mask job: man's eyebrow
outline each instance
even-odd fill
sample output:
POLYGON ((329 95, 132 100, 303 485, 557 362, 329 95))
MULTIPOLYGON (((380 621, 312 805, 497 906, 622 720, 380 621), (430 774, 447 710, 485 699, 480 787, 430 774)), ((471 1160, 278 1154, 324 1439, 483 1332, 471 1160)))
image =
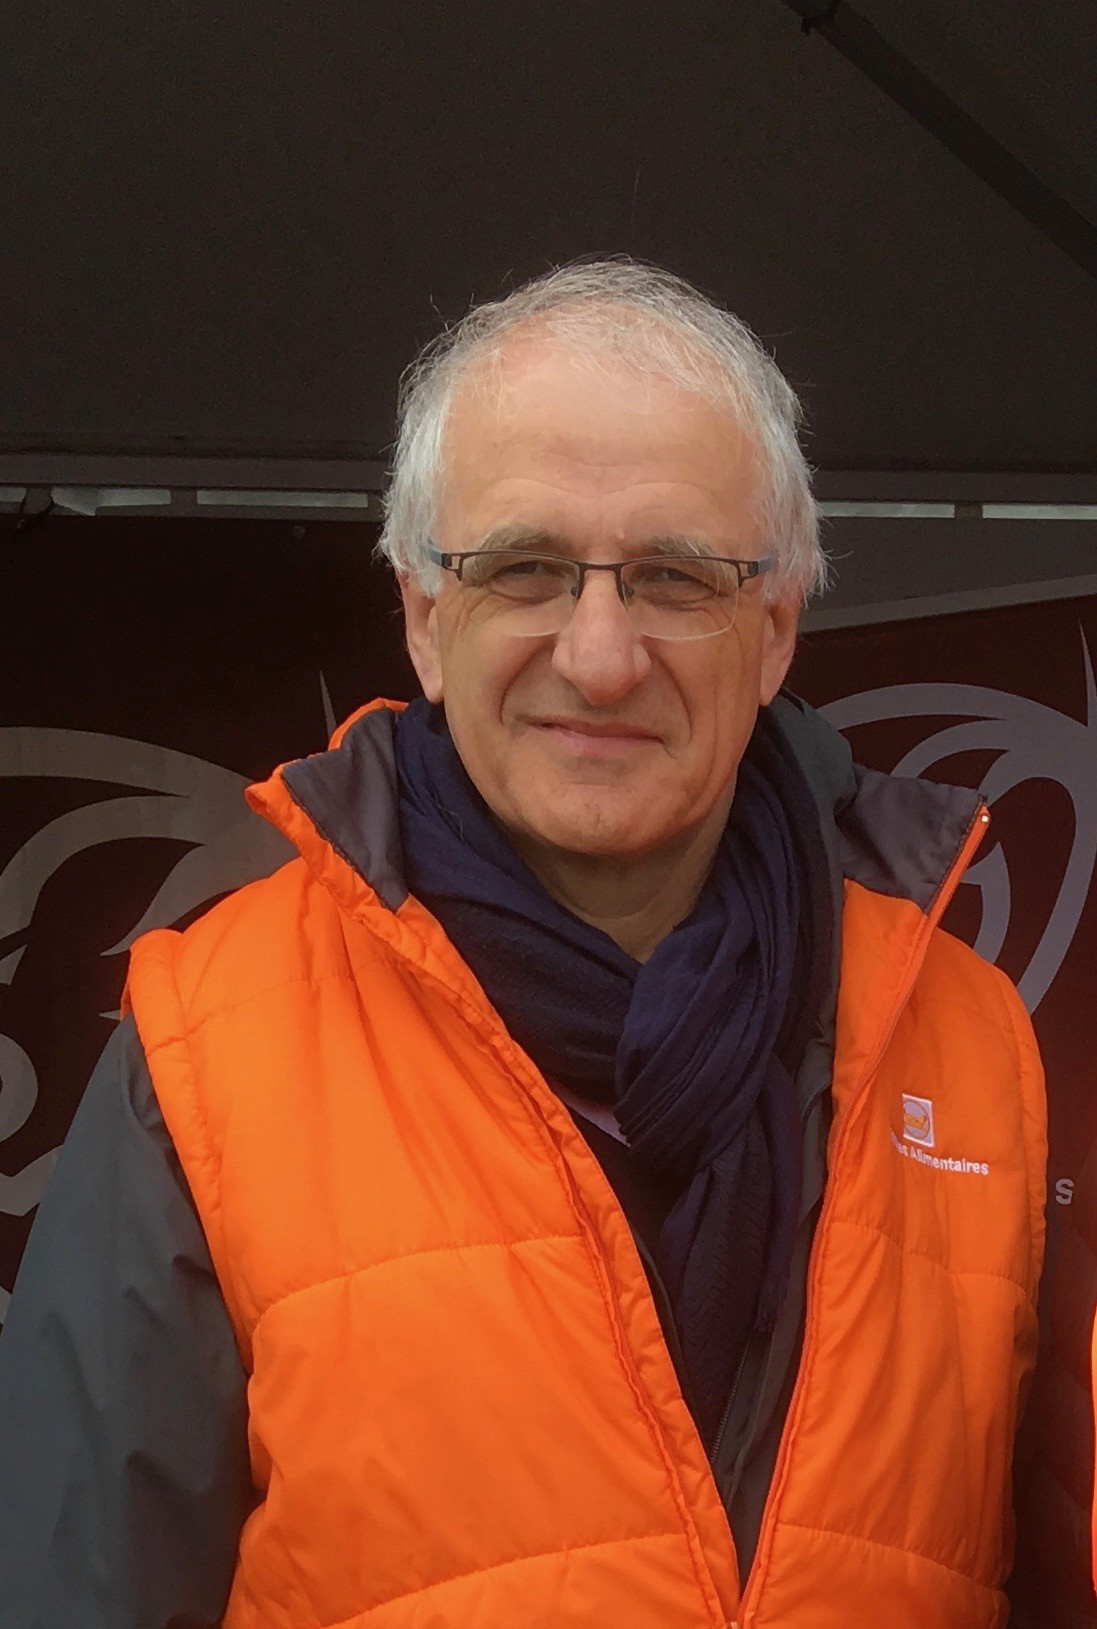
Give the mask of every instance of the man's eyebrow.
POLYGON ((521 523, 506 523, 491 530, 476 546, 477 550, 512 550, 547 553, 568 553, 566 540, 549 530, 521 523))
MULTIPOLYGON (((478 550, 490 549, 559 554, 575 557, 574 546, 567 538, 548 529, 520 523, 507 523, 491 530, 477 545, 478 550)), ((709 541, 689 534, 667 533, 644 539, 627 550, 624 558, 638 558, 683 555, 697 557, 714 555, 717 551, 709 541)))
POLYGON ((637 547, 636 554, 640 556, 684 555, 697 557, 717 555, 718 550, 708 541, 689 534, 672 533, 660 535, 646 540, 637 547))

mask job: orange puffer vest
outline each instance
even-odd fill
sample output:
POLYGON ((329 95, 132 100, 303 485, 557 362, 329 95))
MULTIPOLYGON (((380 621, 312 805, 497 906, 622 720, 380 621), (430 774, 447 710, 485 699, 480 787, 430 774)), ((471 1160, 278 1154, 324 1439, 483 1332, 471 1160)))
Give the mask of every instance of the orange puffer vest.
POLYGON ((595 1158, 538 1070, 512 1040, 436 921, 410 896, 393 910, 306 814, 280 773, 252 796, 299 847, 302 858, 229 899, 182 935, 154 932, 134 948, 129 995, 160 1103, 195 1198, 248 1372, 251 1459, 258 1502, 244 1529, 225 1629, 711 1629, 731 1625, 796 1629, 989 1629, 1006 1621, 1000 1587, 1010 1562, 1010 1462, 1020 1389, 1036 1352, 1034 1304, 1042 1246, 1044 1133, 1041 1077, 1023 1010, 1003 978, 933 926, 939 911, 847 884, 828 1187, 811 1254, 804 1347, 753 1566, 742 1589, 730 1526, 677 1379, 629 1226, 595 1158))

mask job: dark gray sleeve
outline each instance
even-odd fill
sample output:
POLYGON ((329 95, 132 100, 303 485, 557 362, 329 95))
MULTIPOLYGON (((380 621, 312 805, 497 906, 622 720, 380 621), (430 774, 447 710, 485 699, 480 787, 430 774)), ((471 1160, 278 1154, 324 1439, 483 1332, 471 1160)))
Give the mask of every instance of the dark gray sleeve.
POLYGON ((0 1343, 0 1624, 7 1629, 207 1629, 220 1625, 233 1574, 240 1530, 253 1499, 246 1448, 246 1380, 196 1211, 156 1101, 134 1024, 126 1019, 112 1037, 88 1086, 31 1233, 0 1343))

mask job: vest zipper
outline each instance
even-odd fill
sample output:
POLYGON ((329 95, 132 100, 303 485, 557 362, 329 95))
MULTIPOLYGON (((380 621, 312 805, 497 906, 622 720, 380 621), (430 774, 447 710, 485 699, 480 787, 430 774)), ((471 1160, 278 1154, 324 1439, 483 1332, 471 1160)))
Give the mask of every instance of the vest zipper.
POLYGON ((910 958, 909 969, 880 1038, 855 1087, 835 1146, 832 1173, 827 1181, 810 1258, 805 1307, 805 1325, 798 1372, 786 1416, 774 1472, 755 1551, 755 1563, 743 1585, 737 1629, 751 1629, 754 1602, 762 1586, 766 1557, 776 1519, 776 1509, 791 1450, 792 1426, 803 1395, 809 1348, 815 1340, 814 1315, 824 1247, 829 1228, 835 1188, 834 1175, 839 1171, 859 1106, 886 1052, 920 970, 929 940, 982 838, 990 819, 985 803, 980 803, 958 854, 922 922, 910 958))
POLYGON ((741 1352, 736 1371, 728 1397, 712 1447, 710 1460, 714 1466, 729 1423, 733 1407, 742 1378, 751 1342, 749 1336, 741 1352))
POLYGON ((683 1353, 668 1293, 652 1254, 637 1231, 629 1225, 637 1251, 645 1267, 653 1300, 656 1304, 662 1332, 674 1365, 681 1389, 687 1396, 688 1377, 683 1353))

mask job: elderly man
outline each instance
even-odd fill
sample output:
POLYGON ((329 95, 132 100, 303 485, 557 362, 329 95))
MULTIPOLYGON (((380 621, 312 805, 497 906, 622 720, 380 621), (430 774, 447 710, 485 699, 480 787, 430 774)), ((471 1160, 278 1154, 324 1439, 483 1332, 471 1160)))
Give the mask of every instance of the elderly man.
POLYGON ((221 904, 183 934, 153 933, 136 947, 118 1044, 89 1091, 31 1242, 4 1340, 1 1611, 6 1629, 166 1629, 167 1625, 674 1629, 1000 1626, 1010 1557, 1010 1462, 1020 1394, 1035 1351, 1045 1157, 1041 1075, 1025 1013, 1004 979, 936 926, 988 819, 974 794, 854 770, 843 740, 783 690, 801 602, 823 573, 793 394, 744 326, 666 273, 615 261, 567 268, 471 314, 422 358, 406 384, 383 546, 397 571, 423 700, 365 707, 320 755, 283 767, 250 798, 299 848, 300 858, 221 904))

